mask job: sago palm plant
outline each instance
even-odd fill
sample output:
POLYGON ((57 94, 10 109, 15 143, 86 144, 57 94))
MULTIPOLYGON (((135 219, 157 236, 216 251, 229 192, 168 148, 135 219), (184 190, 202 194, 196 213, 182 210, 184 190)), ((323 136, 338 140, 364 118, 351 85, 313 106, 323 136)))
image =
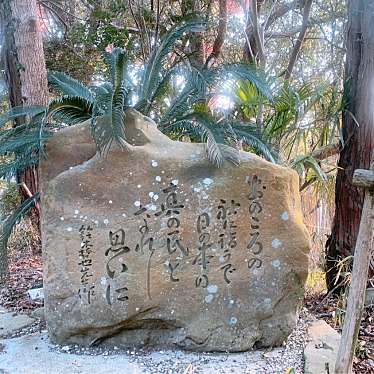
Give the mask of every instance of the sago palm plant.
MULTIPOLYGON (((176 44, 186 33, 203 31, 204 23, 199 20, 187 20, 176 26, 164 35, 159 45, 155 48, 141 73, 141 83, 134 87, 126 69, 129 63, 125 51, 116 48, 112 52, 104 55, 109 71, 109 81, 90 88, 63 73, 57 72, 49 72, 49 84, 63 95, 51 100, 48 106, 14 108, 0 117, 0 178, 13 180, 26 168, 38 165, 39 157, 44 157, 43 142, 54 134, 50 129, 53 124, 73 125, 90 119, 93 138, 100 153, 106 153, 114 142, 125 148, 127 144, 125 134, 125 111, 130 104, 148 116, 156 100, 163 95, 175 72, 185 71, 186 60, 180 61, 172 67, 168 66, 168 59, 176 44), (18 117, 26 117, 27 121, 24 125, 13 128, 5 125, 18 117), (97 126, 97 117, 103 117, 105 126, 97 126), (130 103, 132 95, 138 98, 137 102, 130 103)), ((206 102, 215 82, 225 79, 248 79, 267 97, 271 96, 266 80, 253 67, 237 64, 220 66, 215 69, 199 71, 190 69, 186 86, 162 117, 161 128, 167 132, 172 128, 175 130, 182 129, 195 133, 197 138, 206 141, 209 159, 219 167, 225 158, 236 163, 237 157, 234 148, 230 147, 232 141, 238 134, 243 138, 252 139, 253 144, 257 141, 255 135, 228 122, 217 124, 214 118, 207 113, 196 111, 198 98, 206 102)), ((7 242, 14 226, 35 204, 39 198, 38 193, 23 202, 13 214, 3 220, 0 241, 0 257, 5 257, 7 242)))

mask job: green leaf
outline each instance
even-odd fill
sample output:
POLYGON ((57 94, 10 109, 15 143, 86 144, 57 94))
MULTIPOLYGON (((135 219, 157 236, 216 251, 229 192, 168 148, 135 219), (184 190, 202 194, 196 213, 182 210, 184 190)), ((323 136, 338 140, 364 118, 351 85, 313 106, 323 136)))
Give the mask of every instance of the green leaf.
POLYGON ((173 49, 175 44, 185 33, 196 32, 202 32, 205 28, 205 23, 198 19, 190 19, 182 22, 171 29, 163 38, 159 47, 154 49, 146 65, 143 75, 139 94, 140 100, 150 100, 154 93, 157 86, 162 79, 162 75, 161 72, 166 59, 168 55, 173 49))
POLYGON ((62 92, 63 95, 68 96, 78 96, 83 98, 92 103, 94 99, 91 90, 87 87, 81 82, 73 78, 62 72, 50 71, 48 74, 48 81, 51 86, 56 89, 62 92))
POLYGON ((228 122, 237 138, 239 140, 243 141, 243 143, 251 147, 254 151, 263 156, 269 161, 275 163, 275 156, 271 148, 262 137, 255 126, 252 126, 248 124, 236 122, 228 122))
POLYGON ((234 79, 235 81, 240 80, 247 80, 253 84, 263 96, 270 100, 273 100, 273 96, 272 91, 268 82, 265 74, 256 68, 254 65, 242 63, 231 63, 229 64, 225 64, 213 69, 214 79, 219 80, 227 80, 234 79))
POLYGON ((71 125, 83 122, 91 118, 92 114, 93 103, 80 96, 62 96, 62 97, 52 100, 49 104, 47 116, 59 122, 64 123, 71 125))
POLYGON ((4 125, 8 122, 20 117, 26 116, 31 117, 33 117, 40 114, 44 114, 46 110, 46 106, 23 106, 21 107, 15 107, 9 110, 4 114, 0 116, 0 128, 4 127, 4 125))

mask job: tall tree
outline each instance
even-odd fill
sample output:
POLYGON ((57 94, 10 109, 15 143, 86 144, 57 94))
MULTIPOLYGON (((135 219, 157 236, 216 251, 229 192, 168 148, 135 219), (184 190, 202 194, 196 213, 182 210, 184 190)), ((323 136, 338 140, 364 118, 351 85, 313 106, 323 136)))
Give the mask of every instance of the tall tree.
POLYGON ((363 204, 363 192, 352 184, 352 177, 355 169, 369 169, 370 159, 374 143, 374 30, 373 26, 374 20, 374 0, 348 0, 348 19, 347 50, 345 76, 345 94, 346 106, 343 116, 343 138, 344 142, 338 165, 339 166, 336 183, 336 207, 331 236, 326 245, 328 289, 332 290, 335 286, 337 272, 336 261, 353 254, 357 237, 363 204))
MULTIPOLYGON (((0 2, 0 16, 2 28, 2 34, 4 37, 3 54, 3 58, 5 69, 5 78, 8 90, 10 106, 46 105, 48 101, 47 75, 44 56, 41 25, 38 13, 39 9, 36 0, 9 0, 0 2)), ((37 169, 28 169, 19 176, 19 181, 22 186, 22 193, 27 197, 29 197, 38 191, 38 182, 37 169)), ((27 121, 27 117, 17 121, 14 125, 18 125, 27 121)))

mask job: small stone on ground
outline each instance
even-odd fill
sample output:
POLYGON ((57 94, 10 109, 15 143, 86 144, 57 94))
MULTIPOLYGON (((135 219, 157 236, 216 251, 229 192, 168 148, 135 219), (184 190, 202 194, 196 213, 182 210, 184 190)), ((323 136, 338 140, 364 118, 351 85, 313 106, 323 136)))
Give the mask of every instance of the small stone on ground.
POLYGON ((304 351, 305 361, 305 374, 330 373, 335 373, 335 364, 340 341, 340 334, 337 332, 323 320, 316 320, 310 323, 308 330, 308 337, 309 341, 304 351))
POLYGON ((16 315, 12 312, 6 312, 0 311, 0 337, 5 337, 13 334, 22 329, 32 325, 36 320, 24 314, 20 314, 16 315))

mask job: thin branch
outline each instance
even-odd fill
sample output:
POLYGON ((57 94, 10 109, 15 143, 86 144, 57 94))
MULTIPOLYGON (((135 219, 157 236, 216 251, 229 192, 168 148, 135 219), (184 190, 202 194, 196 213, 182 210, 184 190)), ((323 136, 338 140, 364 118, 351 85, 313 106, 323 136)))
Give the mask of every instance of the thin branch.
POLYGON ((249 9, 246 8, 246 2, 247 1, 243 0, 242 4, 242 8, 245 14, 246 17, 245 26, 246 24, 244 34, 245 35, 246 43, 248 50, 249 56, 251 61, 254 61, 255 56, 254 55, 251 45, 248 35, 248 31, 249 19, 249 9))
POLYGON ((160 0, 157 0, 156 7, 156 22, 154 36, 154 44, 153 48, 156 48, 158 39, 159 32, 160 18, 160 0))
POLYGON ((271 25, 290 11, 297 8, 302 0, 294 0, 293 2, 286 4, 282 4, 275 8, 273 12, 271 12, 264 25, 264 30, 268 29, 271 25))
POLYGON ((141 37, 140 39, 140 43, 143 57, 143 61, 147 60, 146 59, 146 57, 144 47, 144 41, 142 35, 142 30, 139 23, 138 22, 132 7, 132 0, 128 0, 128 1, 130 12, 135 23, 137 27, 140 32, 141 37))
POLYGON ((306 0, 306 2, 304 8, 303 15, 302 28, 297 39, 294 47, 292 51, 288 66, 285 73, 285 79, 288 80, 290 79, 292 72, 296 62, 298 56, 307 31, 309 18, 312 2, 314 0, 306 0))
POLYGON ((256 45, 258 49, 258 56, 260 64, 260 66, 264 67, 266 60, 264 52, 263 35, 263 30, 259 30, 262 29, 261 25, 259 24, 257 8, 258 7, 257 0, 252 0, 251 3, 251 19, 253 30, 254 37, 256 42, 256 45))

